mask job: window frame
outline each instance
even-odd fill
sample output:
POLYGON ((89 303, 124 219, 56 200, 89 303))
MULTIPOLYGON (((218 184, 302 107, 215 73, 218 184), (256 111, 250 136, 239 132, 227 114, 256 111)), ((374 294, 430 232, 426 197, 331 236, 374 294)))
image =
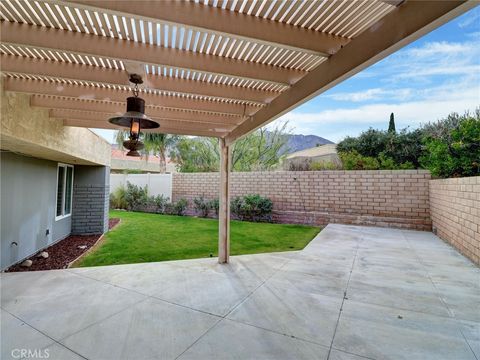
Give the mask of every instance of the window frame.
POLYGON ((56 189, 55 194, 56 198, 55 207, 55 222, 66 218, 71 217, 72 213, 73 203, 73 195, 74 173, 74 166, 69 164, 61 163, 57 163, 56 189), (65 214, 66 191, 67 177, 67 171, 68 167, 72 169, 71 175, 72 177, 70 193, 70 206, 69 213, 65 214), (61 198, 61 204, 62 214, 57 216, 58 202, 58 195, 59 173, 59 168, 64 168, 63 177, 63 190, 61 198))

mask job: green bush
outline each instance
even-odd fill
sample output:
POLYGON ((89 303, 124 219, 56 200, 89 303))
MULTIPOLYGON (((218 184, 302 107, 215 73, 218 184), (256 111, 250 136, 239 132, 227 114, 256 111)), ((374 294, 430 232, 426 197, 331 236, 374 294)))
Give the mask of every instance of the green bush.
POLYGON ((179 199, 176 203, 170 203, 166 205, 165 212, 166 214, 182 216, 185 215, 186 210, 188 205, 188 201, 187 200, 182 198, 183 199, 179 199))
POLYGON ((328 161, 313 161, 309 158, 304 159, 295 159, 288 161, 284 164, 284 169, 288 171, 312 171, 333 170, 340 170, 344 168, 340 162, 328 161))
POLYGON ((127 209, 128 205, 125 197, 126 191, 124 187, 122 186, 123 187, 118 187, 114 192, 110 194, 110 208, 115 209, 127 209))
POLYGON ((390 169, 419 168, 420 164, 419 160, 423 152, 422 141, 423 131, 419 129, 411 131, 406 128, 396 132, 392 132, 370 129, 362 133, 357 137, 347 137, 337 145, 337 150, 342 160, 344 168, 348 170, 353 168, 358 170, 371 169, 390 169), (348 164, 343 163, 344 158, 348 160, 348 164))
POLYGON ((423 165, 430 170, 433 176, 442 177, 451 177, 476 176, 480 175, 480 107, 472 116, 468 112, 462 116, 456 114, 452 114, 445 119, 434 124, 429 124, 426 126, 427 132, 423 140, 425 147, 425 153, 421 159, 423 165))
POLYGON ((202 196, 198 198, 194 198, 193 202, 194 204, 194 209, 198 212, 201 217, 208 217, 209 212, 211 208, 211 204, 210 201, 205 200, 202 196))
POLYGON ((218 217, 219 213, 219 199, 214 199, 209 202, 210 204, 210 208, 214 210, 216 216, 218 217))
POLYGON ((310 170, 313 171, 332 170, 339 170, 343 169, 343 167, 340 163, 332 161, 315 161, 310 164, 310 170))
POLYGON ((416 167, 410 162, 398 163, 392 158, 385 155, 385 153, 380 153, 378 158, 366 156, 362 156, 362 155, 355 151, 350 151, 348 152, 340 153, 339 155, 342 161, 344 169, 349 170, 392 170, 409 169, 413 169, 416 167))
POLYGON ((165 213, 166 207, 168 203, 169 199, 168 197, 164 197, 163 195, 158 195, 154 197, 152 197, 152 198, 154 205, 155 203, 156 211, 159 213, 165 213))
POLYGON ((150 201, 148 194, 147 187, 142 188, 142 187, 132 184, 127 181, 126 186, 125 196, 125 200, 127 204, 127 210, 137 210, 148 205, 150 201))
POLYGON ((270 199, 263 197, 257 194, 253 194, 242 197, 235 197, 231 202, 231 211, 237 218, 241 220, 252 221, 271 221, 271 215, 273 207, 273 203, 270 199))
POLYGON ((349 170, 375 170, 379 169, 380 165, 377 159, 373 157, 367 156, 363 156, 355 150, 350 150, 352 151, 338 153, 343 164, 344 169, 349 170))

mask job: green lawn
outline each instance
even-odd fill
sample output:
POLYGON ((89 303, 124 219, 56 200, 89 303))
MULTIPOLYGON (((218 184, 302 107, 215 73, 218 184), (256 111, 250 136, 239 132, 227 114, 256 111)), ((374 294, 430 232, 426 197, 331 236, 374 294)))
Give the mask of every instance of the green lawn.
MULTIPOLYGON (((78 266, 94 266, 185 259, 217 256, 218 232, 218 221, 214 219, 175 216, 119 211, 110 211, 110 218, 121 218, 121 223, 105 235, 104 241, 102 245, 83 259, 78 266)), ((231 221, 231 255, 299 250, 305 247, 321 229, 309 226, 231 221)))

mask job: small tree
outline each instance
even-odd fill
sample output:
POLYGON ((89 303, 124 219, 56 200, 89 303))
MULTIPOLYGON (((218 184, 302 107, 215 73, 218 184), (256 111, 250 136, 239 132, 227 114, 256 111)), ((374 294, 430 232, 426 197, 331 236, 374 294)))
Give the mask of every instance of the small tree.
MULTIPOLYGON (((166 172, 166 155, 167 151, 170 147, 174 146, 178 139, 178 136, 174 135, 165 134, 159 133, 143 133, 141 140, 145 143, 145 148, 143 152, 145 156, 145 160, 148 161, 148 156, 152 154, 159 157, 159 164, 160 162, 159 171, 162 174, 166 172)), ((115 138, 116 138, 116 142, 121 149, 123 148, 123 141, 127 138, 129 134, 129 130, 117 130, 115 138)))
POLYGON ((390 115, 389 125, 388 130, 389 133, 395 133, 396 131, 395 123, 394 119, 394 115, 393 111, 390 115))
POLYGON ((430 170, 433 176, 442 177, 480 176, 480 107, 472 114, 468 112, 463 115, 452 113, 447 118, 425 125, 425 135, 423 142, 426 151, 421 160, 423 165, 430 170))
MULTIPOLYGON (((268 131, 264 128, 259 129, 239 140, 233 145, 232 154, 232 171, 261 171, 270 170, 276 167, 288 151, 287 143, 288 139, 287 122, 275 128, 268 131)), ((197 137, 198 138, 181 137, 170 151, 170 156, 176 163, 179 172, 214 172, 219 170, 220 155, 218 143, 218 139, 197 137)))

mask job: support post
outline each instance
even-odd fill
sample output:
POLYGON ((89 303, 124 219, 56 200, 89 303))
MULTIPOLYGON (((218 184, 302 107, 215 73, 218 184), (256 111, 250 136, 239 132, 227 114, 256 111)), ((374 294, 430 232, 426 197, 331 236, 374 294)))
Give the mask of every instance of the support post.
POLYGON ((220 153, 220 161, 219 206, 219 233, 218 256, 219 263, 229 263, 230 243, 230 178, 231 156, 231 146, 226 144, 225 139, 221 138, 219 139, 220 153))

